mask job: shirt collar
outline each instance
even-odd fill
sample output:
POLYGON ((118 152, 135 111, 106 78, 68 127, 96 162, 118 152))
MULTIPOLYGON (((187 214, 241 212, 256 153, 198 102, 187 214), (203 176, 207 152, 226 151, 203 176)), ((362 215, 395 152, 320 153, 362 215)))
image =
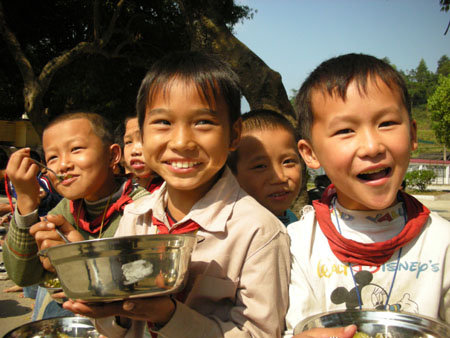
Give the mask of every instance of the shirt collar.
MULTIPOLYGON (((206 195, 196 202, 188 214, 182 219, 178 221, 179 224, 190 219, 194 221, 207 231, 214 232, 221 232, 225 231, 226 224, 231 216, 234 206, 238 198, 241 189, 236 179, 228 167, 226 167, 222 175, 219 179, 206 195)), ((156 191, 149 196, 144 197, 134 202, 132 207, 128 211, 137 215, 142 215, 153 211, 153 216, 162 221, 167 223, 167 218, 165 209, 167 204, 167 191, 166 182, 164 182, 160 189, 156 191)))

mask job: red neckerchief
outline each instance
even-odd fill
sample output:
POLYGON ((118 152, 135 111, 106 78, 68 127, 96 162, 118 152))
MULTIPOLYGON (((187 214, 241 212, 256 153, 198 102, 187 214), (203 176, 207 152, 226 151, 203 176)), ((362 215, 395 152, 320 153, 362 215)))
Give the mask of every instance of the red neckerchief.
MULTIPOLYGON (((70 211, 79 227, 85 231, 94 234, 100 231, 102 225, 103 213, 96 218, 90 222, 86 220, 86 211, 83 205, 83 199, 77 199, 79 200, 70 201, 70 211), (79 220, 77 218, 79 214, 79 220)), ((123 212, 124 207, 130 203, 134 200, 130 197, 130 193, 134 190, 131 178, 125 184, 121 197, 116 201, 110 205, 105 214, 103 222, 103 227, 106 226, 116 212, 123 212)))
POLYGON ((157 176, 153 178, 152 179, 148 184, 146 188, 146 190, 152 193, 160 188, 164 181, 160 176, 157 176))
POLYGON ((418 200, 402 191, 399 191, 399 196, 405 204, 408 220, 403 229, 398 235, 386 241, 373 243, 362 243, 344 238, 337 230, 331 219, 330 206, 332 200, 336 195, 335 189, 332 183, 324 192, 320 201, 314 199, 313 203, 318 223, 322 231, 327 238, 331 249, 337 258, 342 262, 370 266, 378 266, 387 262, 394 252, 405 245, 420 233, 428 218, 430 211, 422 204, 418 200))
POLYGON ((5 192, 8 199, 8 201, 12 211, 13 214, 14 212, 14 205, 11 194, 9 183, 9 179, 5 171, 4 176, 4 178, 5 192))
POLYGON ((157 219, 152 215, 152 224, 157 226, 157 234, 181 234, 193 232, 199 229, 200 226, 194 221, 190 219, 175 227, 173 227, 176 222, 167 211, 167 217, 171 228, 170 229, 162 222, 157 219))
MULTIPOLYGON (((171 216, 167 210, 167 216, 171 229, 169 230, 165 224, 157 219, 152 215, 152 224, 157 226, 158 234, 181 234, 193 232, 199 229, 199 224, 194 221, 190 219, 174 228, 173 226, 177 222, 171 216)), ((148 321, 147 324, 151 334, 152 338, 158 337, 158 334, 151 332, 151 330, 154 326, 153 322, 148 321)), ((185 297, 184 291, 183 291, 175 295, 176 299, 183 302, 185 297)))

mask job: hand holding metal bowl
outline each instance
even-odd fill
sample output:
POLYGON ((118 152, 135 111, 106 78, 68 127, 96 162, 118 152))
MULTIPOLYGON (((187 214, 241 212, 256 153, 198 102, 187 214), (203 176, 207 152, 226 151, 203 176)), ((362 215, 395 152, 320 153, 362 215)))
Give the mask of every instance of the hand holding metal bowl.
POLYGON ((171 235, 146 235, 99 239, 71 243, 52 247, 41 251, 40 254, 48 257, 55 268, 62 287, 67 297, 73 299, 78 299, 90 302, 111 301, 132 298, 166 295, 180 291, 185 285, 191 254, 197 241, 197 236, 190 234, 171 235))
POLYGON ((354 338, 401 338, 405 337, 412 338, 445 338, 450 337, 450 325, 428 317, 410 313, 370 310, 349 310, 347 311, 333 311, 321 313, 307 318, 300 322, 294 329, 294 334, 298 334, 304 331, 314 328, 321 328, 342 327, 353 324, 357 325, 358 331, 354 338))

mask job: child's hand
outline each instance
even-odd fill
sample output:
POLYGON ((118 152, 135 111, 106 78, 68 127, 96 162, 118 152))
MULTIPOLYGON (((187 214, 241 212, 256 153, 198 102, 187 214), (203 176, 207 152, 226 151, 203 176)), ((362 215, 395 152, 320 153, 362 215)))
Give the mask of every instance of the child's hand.
POLYGON ((356 325, 350 325, 345 327, 329 328, 316 328, 305 331, 299 334, 294 336, 293 338, 327 338, 331 337, 346 338, 352 338, 355 334, 357 330, 356 325))
POLYGON ((150 321, 155 324, 162 325, 166 324, 170 319, 175 311, 175 303, 167 296, 159 297, 143 298, 130 300, 126 300, 122 302, 100 303, 87 303, 80 301, 69 300, 63 304, 64 308, 78 314, 93 318, 101 318, 111 316, 120 316, 138 320, 150 321))
POLYGON ((39 172, 39 166, 34 163, 30 156, 30 148, 24 148, 15 152, 11 155, 7 165, 6 172, 13 185, 17 195, 17 209, 21 215, 25 215, 33 211, 38 207, 40 200, 39 193, 40 187, 36 178, 36 176, 39 172))
MULTIPOLYGON (((35 239, 38 246, 38 250, 42 250, 54 246, 65 244, 64 240, 59 235, 55 230, 55 227, 59 227, 60 230, 70 242, 82 241, 84 238, 62 215, 48 215, 42 219, 41 222, 34 224, 30 229, 30 233, 35 239)), ((43 267, 49 271, 55 272, 54 268, 47 257, 40 257, 43 267)))

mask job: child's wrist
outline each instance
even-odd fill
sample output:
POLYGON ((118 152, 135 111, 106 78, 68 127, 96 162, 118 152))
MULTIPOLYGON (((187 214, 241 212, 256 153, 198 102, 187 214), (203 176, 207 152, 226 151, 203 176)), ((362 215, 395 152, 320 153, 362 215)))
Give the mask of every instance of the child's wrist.
POLYGON ((39 204, 38 201, 34 201, 32 198, 26 197, 22 197, 18 196, 16 204, 17 208, 18 211, 20 215, 25 215, 29 214, 38 208, 39 204))
POLYGON ((168 302, 168 310, 164 318, 161 318, 161 320, 155 321, 154 325, 157 330, 158 330, 165 326, 170 320, 173 316, 176 310, 176 304, 175 300, 171 297, 168 297, 168 298, 170 302, 168 302))

